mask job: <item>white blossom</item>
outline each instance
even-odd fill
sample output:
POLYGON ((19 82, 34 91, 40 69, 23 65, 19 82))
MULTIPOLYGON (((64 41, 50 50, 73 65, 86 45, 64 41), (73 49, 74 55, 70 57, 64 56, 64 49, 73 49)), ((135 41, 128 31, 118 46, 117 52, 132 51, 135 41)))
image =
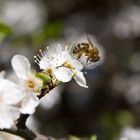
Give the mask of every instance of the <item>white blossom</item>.
POLYGON ((45 20, 47 17, 47 11, 45 11, 44 7, 41 3, 40 1, 24 0, 14 0, 10 1, 1 1, 1 6, 2 4, 0 15, 0 20, 4 22, 7 25, 11 27, 13 31, 19 34, 28 34, 33 33, 33 32, 38 30, 44 24, 45 20), (32 22, 32 24, 29 24, 28 23, 32 22), (29 26, 24 26, 27 25, 29 26))
POLYGON ((125 129, 124 127, 121 133, 121 139, 119 140, 140 140, 140 129, 138 128, 129 127, 125 127, 125 129))
MULTIPOLYGON (((18 119, 20 114, 20 110, 18 106, 17 108, 17 104, 22 100, 23 96, 23 95, 20 89, 17 85, 17 84, 14 83, 6 79, 4 79, 1 75, 0 80, 0 84, 1 82, 0 87, 0 129, 4 129, 5 128, 9 129, 10 128, 14 125, 16 120, 18 119)), ((0 75, 2 74, 3 75, 1 72, 0 75)))
POLYGON ((31 70, 31 66, 28 59, 24 56, 20 55, 15 55, 12 59, 11 64, 12 62, 12 66, 17 76, 18 77, 20 82, 20 86, 23 91, 23 92, 25 95, 24 99, 23 100, 21 109, 21 113, 26 114, 32 114, 35 110, 35 109, 38 105, 39 104, 39 100, 37 96, 39 94, 38 91, 39 87, 43 86, 42 85, 42 81, 40 79, 36 78, 34 73, 31 70))
POLYGON ((35 56, 36 61, 39 65, 40 69, 42 69, 47 73, 53 76, 58 80, 62 82, 67 82, 74 78, 79 85, 83 87, 87 88, 86 81, 84 76, 82 72, 80 71, 83 69, 83 65, 75 58, 70 54, 70 48, 66 47, 64 48, 60 45, 57 46, 50 49, 46 49, 48 50, 44 52, 41 52, 41 56, 35 56))

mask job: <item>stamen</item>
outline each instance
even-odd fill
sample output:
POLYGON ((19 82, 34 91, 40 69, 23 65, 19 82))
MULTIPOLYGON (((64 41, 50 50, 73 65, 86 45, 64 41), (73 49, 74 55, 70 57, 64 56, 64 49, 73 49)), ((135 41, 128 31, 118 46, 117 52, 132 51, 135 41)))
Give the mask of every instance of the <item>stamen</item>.
POLYGON ((34 60, 35 63, 39 65, 39 62, 36 60, 34 60))
POLYGON ((48 53, 50 54, 51 53, 50 50, 49 46, 46 47, 48 53))
POLYGON ((41 57, 44 57, 43 51, 40 49, 39 51, 41 55, 41 57))
POLYGON ((37 56, 34 56, 34 59, 39 62, 40 61, 37 56))
POLYGON ((35 85, 34 81, 30 80, 25 81, 27 82, 27 86, 32 89, 36 86, 35 85))
POLYGON ((64 66, 65 67, 66 67, 70 69, 74 68, 73 67, 71 63, 67 61, 63 64, 64 66))
POLYGON ((41 57, 38 53, 37 55, 40 60, 41 60, 41 57))
POLYGON ((50 75, 52 74, 52 70, 53 69, 49 68, 45 71, 50 75))
POLYGON ((68 45, 65 46, 65 51, 69 50, 68 49, 68 45))

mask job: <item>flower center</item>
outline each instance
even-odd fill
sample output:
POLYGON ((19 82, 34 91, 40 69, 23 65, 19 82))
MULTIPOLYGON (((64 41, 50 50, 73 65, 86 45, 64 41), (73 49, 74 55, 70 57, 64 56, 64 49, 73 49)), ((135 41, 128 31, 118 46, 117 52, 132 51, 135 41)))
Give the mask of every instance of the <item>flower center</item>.
POLYGON ((67 61, 63 64, 64 66, 65 67, 66 67, 70 69, 73 69, 73 67, 69 61, 67 61))
POLYGON ((35 87, 35 83, 31 80, 27 80, 27 86, 30 88, 34 88, 35 87))
POLYGON ((53 69, 49 68, 47 70, 46 68, 46 73, 50 75, 52 74, 52 70, 53 69))

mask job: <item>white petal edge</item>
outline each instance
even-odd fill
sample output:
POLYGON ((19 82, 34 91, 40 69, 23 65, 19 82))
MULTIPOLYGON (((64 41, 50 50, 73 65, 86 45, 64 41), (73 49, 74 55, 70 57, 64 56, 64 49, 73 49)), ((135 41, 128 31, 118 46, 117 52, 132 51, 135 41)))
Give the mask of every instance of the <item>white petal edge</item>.
POLYGON ((21 55, 17 55, 13 56, 13 57, 11 61, 12 66, 17 76, 21 79, 27 79, 31 72, 31 66, 29 61, 25 56, 21 55))
POLYGON ((72 71, 70 69, 63 67, 62 67, 58 68, 58 69, 54 71, 54 74, 59 81, 66 82, 70 81, 72 78, 72 71))
POLYGON ((8 129, 12 127, 14 124, 15 126, 15 121, 19 118, 20 114, 19 109, 16 107, 5 105, 4 105, 0 107, 0 113, 1 111, 0 116, 0 128, 2 129, 7 128, 8 129))
POLYGON ((86 80, 82 72, 78 71, 77 71, 75 76, 74 77, 74 78, 78 85, 82 86, 80 87, 88 88, 88 86, 86 84, 86 80))

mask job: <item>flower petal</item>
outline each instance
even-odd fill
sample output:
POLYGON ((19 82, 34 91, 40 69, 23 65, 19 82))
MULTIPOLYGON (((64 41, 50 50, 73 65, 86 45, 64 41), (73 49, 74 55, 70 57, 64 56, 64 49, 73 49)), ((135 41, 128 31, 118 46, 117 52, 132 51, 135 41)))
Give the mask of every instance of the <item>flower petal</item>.
POLYGON ((39 105, 39 99, 34 95, 37 93, 27 93, 27 95, 24 100, 22 104, 21 111, 21 113, 26 114, 31 114, 35 112, 35 108, 39 105))
POLYGON ((19 118, 20 114, 20 109, 18 107, 12 106, 8 106, 8 108, 9 112, 8 110, 9 114, 13 120, 17 120, 19 118))
POLYGON ((7 128, 8 129, 12 127, 15 123, 15 121, 19 118, 20 114, 19 109, 16 107, 4 105, 2 106, 0 106, 0 113, 1 111, 0 116, 0 128, 2 129, 7 128))
POLYGON ((0 116, 0 128, 2 129, 6 128, 10 128, 12 125, 11 124, 11 120, 10 116, 7 115, 6 111, 5 106, 1 106, 0 109, 0 113, 1 111, 0 116))
POLYGON ((23 99, 24 95, 20 88, 14 83, 8 80, 4 79, 0 79, 0 84, 1 82, 0 88, 2 91, 1 93, 3 102, 10 105, 12 104, 14 105, 21 101, 23 99))
POLYGON ((82 56, 79 61, 81 62, 83 66, 87 66, 87 62, 88 56, 82 56))
POLYGON ((86 84, 86 80, 82 72, 77 71, 76 75, 74 77, 75 81, 76 79, 77 84, 78 84, 83 87, 88 88, 88 86, 86 84))
POLYGON ((25 56, 19 55, 15 55, 12 59, 11 64, 12 62, 12 66, 15 72, 18 77, 25 80, 30 74, 31 73, 31 69, 30 71, 31 67, 29 61, 25 56))
POLYGON ((48 56, 44 56, 39 62, 39 65, 40 69, 45 69, 49 67, 48 59, 49 60, 47 57, 48 56))
POLYGON ((63 63, 67 60, 66 59, 65 55, 62 51, 59 55, 58 53, 56 57, 55 58, 56 63, 55 61, 56 65, 55 67, 60 66, 63 64, 65 64, 63 63))
POLYGON ((74 59, 71 59, 72 66, 76 69, 80 71, 83 69, 83 65, 78 61, 74 59))
POLYGON ((0 74, 0 78, 4 78, 5 72, 6 71, 1 71, 0 74))
POLYGON ((72 71, 70 69, 63 67, 62 67, 58 68, 58 69, 54 71, 54 74, 59 81, 66 82, 70 81, 72 78, 72 71))

